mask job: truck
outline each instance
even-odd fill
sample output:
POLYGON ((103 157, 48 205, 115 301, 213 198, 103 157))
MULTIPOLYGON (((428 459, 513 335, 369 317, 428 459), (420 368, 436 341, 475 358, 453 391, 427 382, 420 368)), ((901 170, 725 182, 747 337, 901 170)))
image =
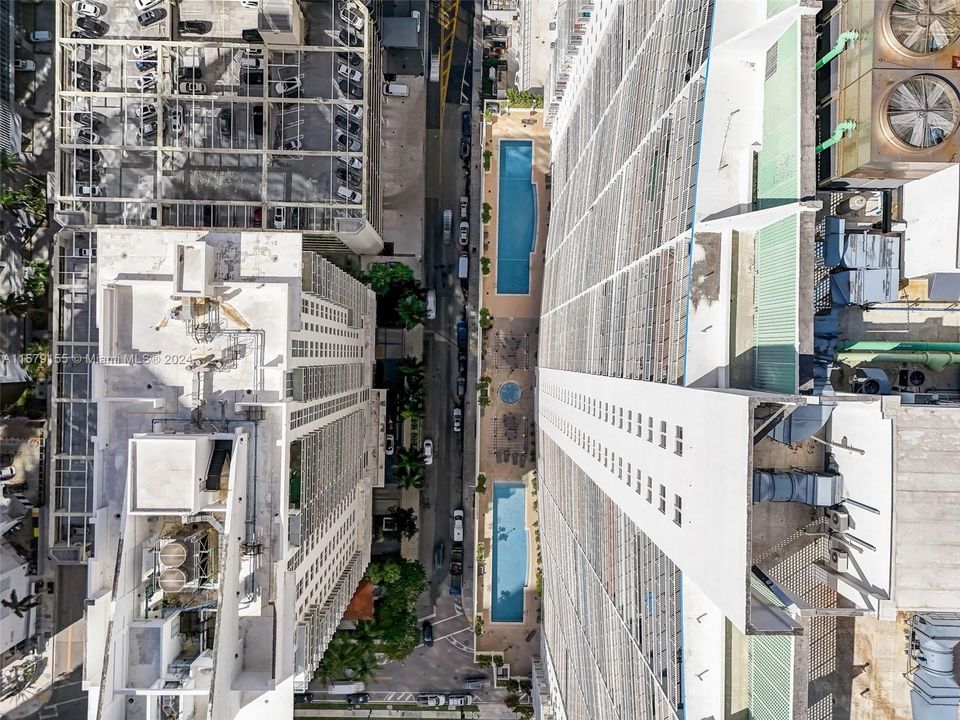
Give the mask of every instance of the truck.
POLYGON ((365 689, 365 683, 357 681, 341 680, 331 682, 328 686, 327 691, 329 694, 346 695, 363 692, 365 689))
POLYGON ((454 511, 454 523, 453 540, 451 556, 451 579, 450 583, 449 594, 454 595, 461 595, 461 580, 463 569, 463 549, 464 527, 464 512, 461 508, 454 511))

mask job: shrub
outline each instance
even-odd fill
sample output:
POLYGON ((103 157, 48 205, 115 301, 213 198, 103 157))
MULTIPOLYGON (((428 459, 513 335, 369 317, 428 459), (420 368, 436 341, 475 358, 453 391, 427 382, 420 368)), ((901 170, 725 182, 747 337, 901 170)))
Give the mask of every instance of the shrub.
POLYGON ((486 486, 486 477, 484 473, 479 473, 477 479, 476 488, 476 492, 481 494, 485 492, 486 486))
POLYGON ((489 203, 484 202, 482 205, 482 213, 481 218, 484 225, 490 222, 491 216, 491 212, 492 208, 489 203))
POLYGON ((483 153, 483 163, 484 171, 490 171, 492 156, 493 154, 491 150, 485 150, 483 153))

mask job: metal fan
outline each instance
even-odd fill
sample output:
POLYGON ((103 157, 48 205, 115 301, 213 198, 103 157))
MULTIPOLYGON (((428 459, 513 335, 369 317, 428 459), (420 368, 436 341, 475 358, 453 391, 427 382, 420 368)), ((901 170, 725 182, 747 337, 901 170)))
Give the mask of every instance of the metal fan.
POLYGON ((891 130, 901 142, 916 148, 928 148, 940 144, 955 131, 960 120, 960 103, 953 87, 943 79, 934 75, 925 74, 912 77, 902 82, 895 87, 887 103, 886 114, 891 130))
POLYGON ((911 51, 919 53, 936 53, 955 40, 960 33, 960 8, 956 0, 895 0, 890 12, 890 22, 892 31, 898 42, 911 51))

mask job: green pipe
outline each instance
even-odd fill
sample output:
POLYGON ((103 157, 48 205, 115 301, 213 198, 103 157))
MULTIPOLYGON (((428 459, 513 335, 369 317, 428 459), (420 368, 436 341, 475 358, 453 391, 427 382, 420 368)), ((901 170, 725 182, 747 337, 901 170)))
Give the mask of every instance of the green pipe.
POLYGON ((840 345, 840 350, 846 352, 910 352, 914 351, 933 352, 951 352, 956 353, 960 352, 960 343, 942 342, 934 342, 860 341, 852 343, 840 345))
POLYGON ((851 30, 840 34, 834 47, 815 64, 815 69, 818 70, 837 56, 844 51, 848 43, 855 41, 859 36, 859 32, 851 30))
POLYGON ((830 138, 816 146, 815 151, 817 154, 831 147, 842 139, 848 132, 852 132, 857 126, 856 121, 848 120, 838 124, 830 138))
POLYGON ((944 370, 947 366, 960 364, 960 353, 946 352, 902 352, 896 353, 892 352, 870 353, 851 353, 841 352, 838 356, 839 361, 849 366, 854 366, 869 362, 912 363, 922 364, 931 370, 937 372, 944 370))

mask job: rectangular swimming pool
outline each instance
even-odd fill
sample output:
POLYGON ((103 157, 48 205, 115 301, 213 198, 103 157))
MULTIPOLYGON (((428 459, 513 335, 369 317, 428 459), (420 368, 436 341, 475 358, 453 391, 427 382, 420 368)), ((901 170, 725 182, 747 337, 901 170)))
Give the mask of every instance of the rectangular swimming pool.
POLYGON ((529 294, 530 284, 530 257, 535 247, 536 229, 536 192, 532 180, 532 140, 500 140, 499 193, 497 216, 497 294, 529 294))
POLYGON ((528 542, 525 520, 525 484, 521 482, 495 482, 493 504, 493 543, 492 564, 493 568, 491 620, 495 622, 519 622, 523 621, 524 593, 527 577, 528 542))

